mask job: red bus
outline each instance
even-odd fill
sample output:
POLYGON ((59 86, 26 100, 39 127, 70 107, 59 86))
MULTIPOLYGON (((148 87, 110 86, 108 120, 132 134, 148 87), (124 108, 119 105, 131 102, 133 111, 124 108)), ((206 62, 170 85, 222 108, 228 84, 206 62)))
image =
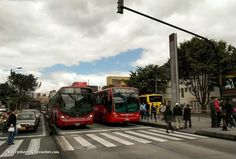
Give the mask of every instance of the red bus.
POLYGON ((85 87, 73 86, 69 86, 67 87, 63 87, 51 98, 50 99, 48 105, 48 112, 49 118, 53 124, 54 124, 59 127, 64 126, 85 126, 89 124, 93 124, 93 96, 91 88, 85 87))
POLYGON ((138 91, 136 88, 130 87, 110 87, 94 93, 94 97, 95 101, 94 100, 95 105, 94 106, 94 119, 97 121, 101 121, 109 123, 124 123, 128 122, 130 123, 135 122, 139 122, 140 116, 139 102, 138 91))

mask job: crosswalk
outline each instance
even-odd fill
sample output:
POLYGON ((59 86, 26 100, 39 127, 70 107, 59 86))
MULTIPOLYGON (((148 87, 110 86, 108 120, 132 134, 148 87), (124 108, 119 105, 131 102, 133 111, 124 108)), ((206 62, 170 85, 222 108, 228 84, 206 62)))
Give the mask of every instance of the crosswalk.
POLYGON ((72 151, 80 149, 98 149, 102 147, 111 148, 117 147, 123 145, 130 146, 140 144, 149 144, 155 142, 181 141, 186 140, 206 139, 208 137, 192 134, 190 134, 182 132, 176 132, 167 134, 164 129, 150 128, 151 129, 139 130, 125 130, 119 131, 101 132, 78 134, 71 135, 65 136, 56 136, 56 140, 58 144, 62 151, 72 151))
MULTIPOLYGON (((165 129, 151 128, 146 129, 133 129, 129 130, 127 129, 121 130, 88 132, 68 135, 55 136, 56 141, 61 151, 73 151, 81 149, 87 149, 87 150, 103 148, 113 148, 118 147, 123 145, 130 146, 140 144, 148 144, 156 142, 161 142, 175 141, 192 140, 209 138, 203 136, 181 132, 177 132, 166 134, 165 129)), ((29 139, 17 139, 14 141, 14 145, 7 146, 6 141, 0 141, 0 158, 11 157, 17 154, 17 152, 20 152, 27 156, 31 155, 35 155, 39 154, 40 150, 42 150, 44 146, 41 138, 33 138, 29 139), (2 149, 5 148, 5 150, 2 149)))

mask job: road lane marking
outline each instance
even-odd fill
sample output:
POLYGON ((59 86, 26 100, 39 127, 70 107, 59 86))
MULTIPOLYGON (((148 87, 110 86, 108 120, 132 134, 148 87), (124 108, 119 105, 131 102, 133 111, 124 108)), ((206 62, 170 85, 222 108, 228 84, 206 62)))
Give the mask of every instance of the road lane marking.
MULTIPOLYGON (((163 135, 164 134, 159 134, 155 133, 142 130, 139 130, 139 132, 140 132, 152 135, 161 137, 169 139, 178 141, 183 140, 183 139, 175 137, 169 136, 167 135, 169 134, 163 135)), ((151 131, 151 130, 150 129, 150 131, 151 131)))
POLYGON ((31 139, 29 146, 26 152, 25 151, 25 155, 31 155, 38 154, 40 146, 41 139, 37 138, 39 139, 31 139))
MULTIPOLYGON (((185 136, 178 134, 177 135, 174 131, 174 133, 170 133, 167 135, 172 136, 188 139, 197 139, 195 137, 185 136)), ((158 130, 151 130, 149 131, 157 132, 163 134, 168 134, 166 132, 158 130)))
POLYGON ((131 139, 139 142, 142 143, 146 144, 147 143, 152 143, 152 142, 144 139, 133 136, 119 132, 112 132, 117 135, 118 135, 131 139))
POLYGON ((73 134, 89 133, 97 133, 102 132, 115 131, 119 131, 130 130, 145 129, 149 129, 153 127, 141 126, 140 127, 130 128, 123 128, 107 129, 91 130, 79 131, 79 129, 71 131, 63 131, 59 130, 58 135, 73 134))
POLYGON ((142 137, 156 141, 160 142, 164 142, 168 141, 168 140, 160 138, 154 137, 147 135, 136 132, 130 131, 124 131, 127 133, 142 137))
POLYGON ((76 136, 72 138, 76 139, 75 140, 83 146, 87 148, 88 149, 96 149, 97 147, 93 145, 82 137, 80 136, 76 136))
POLYGON ((179 132, 175 131, 176 134, 185 135, 193 137, 203 138, 207 139, 205 138, 210 138, 208 137, 207 137, 199 135, 187 133, 183 132, 181 132, 177 131, 179 132))
POLYGON ((88 136, 94 140, 95 140, 103 145, 107 147, 116 147, 116 145, 105 140, 93 134, 85 134, 88 136))
POLYGON ((134 143, 127 141, 115 136, 105 133, 99 133, 102 135, 114 140, 121 143, 125 145, 134 145, 134 143))
POLYGON ((23 141, 24 140, 15 140, 14 143, 14 145, 10 145, 0 156, 0 158, 5 157, 12 157, 17 151, 17 150, 23 141))
POLYGON ((0 141, 0 146, 4 144, 6 142, 4 141, 0 141))
POLYGON ((56 139, 62 150, 63 151, 74 151, 75 150, 72 146, 67 140, 64 136, 56 136, 56 139))

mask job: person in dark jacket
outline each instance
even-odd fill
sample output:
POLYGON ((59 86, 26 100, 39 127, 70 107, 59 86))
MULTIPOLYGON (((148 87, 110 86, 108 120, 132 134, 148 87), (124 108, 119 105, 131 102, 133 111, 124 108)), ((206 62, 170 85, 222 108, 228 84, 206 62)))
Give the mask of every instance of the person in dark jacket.
POLYGON ((173 133, 174 130, 171 123, 173 118, 173 113, 171 109, 170 110, 170 105, 167 105, 163 115, 164 115, 164 119, 167 124, 166 129, 166 133, 169 133, 169 131, 167 130, 171 129, 173 133))
POLYGON ((176 129, 183 128, 183 124, 182 119, 183 121, 182 116, 182 110, 179 104, 180 103, 176 103, 173 109, 173 115, 175 119, 176 123, 176 129))
POLYGON ((9 131, 8 140, 7 139, 8 145, 10 145, 14 144, 14 138, 16 134, 16 120, 15 109, 12 110, 12 112, 11 110, 7 120, 7 127, 10 128, 10 127, 14 128, 14 131, 9 131))
POLYGON ((214 98, 216 97, 211 97, 211 101, 209 103, 211 114, 211 127, 213 128, 217 127, 217 115, 216 110, 214 104, 214 98))
POLYGON ((192 127, 191 122, 191 108, 189 104, 187 104, 187 105, 184 109, 184 111, 183 118, 185 122, 184 127, 185 128, 187 128, 187 122, 189 122, 189 127, 191 128, 192 127))

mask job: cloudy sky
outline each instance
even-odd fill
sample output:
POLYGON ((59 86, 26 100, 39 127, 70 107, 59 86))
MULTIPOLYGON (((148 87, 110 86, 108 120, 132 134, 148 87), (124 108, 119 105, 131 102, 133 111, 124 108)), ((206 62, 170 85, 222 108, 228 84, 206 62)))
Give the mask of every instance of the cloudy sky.
MULTIPOLYGON (((18 73, 33 74, 42 83, 41 88, 36 91, 46 93, 53 89, 58 90, 60 86, 69 85, 75 81, 82 81, 89 82, 90 85, 96 85, 101 86, 106 85, 106 76, 117 75, 128 76, 130 71, 136 70, 137 66, 144 66, 148 64, 153 64, 162 65, 169 59, 169 51, 168 36, 173 33, 177 33, 178 39, 178 43, 191 39, 192 36, 141 16, 124 9, 124 14, 117 14, 117 0, 0 0, 0 82, 5 82, 10 73, 10 69, 20 67, 24 68, 20 70, 14 69, 18 73)), ((230 44, 236 46, 236 0, 231 0, 125 0, 125 6, 139 11, 196 33, 208 38, 218 40, 224 40, 230 44)))

